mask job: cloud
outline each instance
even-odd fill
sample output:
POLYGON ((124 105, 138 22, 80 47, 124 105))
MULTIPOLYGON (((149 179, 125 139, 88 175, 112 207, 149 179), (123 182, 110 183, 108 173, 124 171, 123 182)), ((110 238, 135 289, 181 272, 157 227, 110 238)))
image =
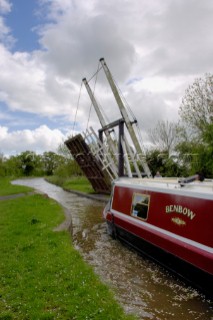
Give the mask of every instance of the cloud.
POLYGON ((6 0, 0 0, 0 14, 4 14, 10 12, 11 10, 12 5, 10 1, 6 0))
POLYGON ((0 126, 0 152, 4 151, 4 155, 13 154, 15 155, 26 150, 33 151, 38 153, 42 153, 45 151, 57 151, 58 146, 64 141, 66 137, 60 130, 56 129, 52 130, 45 125, 43 125, 33 130, 29 130, 27 129, 10 132, 8 128, 0 126))
POLYGON ((212 18, 213 4, 210 0, 202 2, 193 0, 186 1, 180 0, 176 1, 165 1, 161 12, 149 12, 146 16, 144 24, 149 26, 149 29, 145 28, 141 28, 140 38, 145 44, 148 50, 144 57, 145 63, 142 63, 146 71, 151 70, 152 73, 159 74, 166 76, 183 75, 196 75, 199 73, 204 73, 212 69, 212 65, 210 59, 213 53, 213 41, 209 31, 213 26, 212 18))
POLYGON ((0 0, 0 42, 4 43, 5 46, 9 48, 11 48, 13 45, 15 41, 15 40, 11 34, 11 30, 10 29, 6 24, 3 15, 9 13, 11 10, 12 5, 9 1, 5 0, 0 0))
POLYGON ((84 12, 79 13, 77 12, 68 11, 61 19, 59 24, 53 24, 49 26, 41 32, 41 36, 40 43, 46 50, 41 57, 46 65, 62 77, 70 78, 79 83, 84 76, 90 76, 94 74, 97 68, 99 58, 103 56, 112 62, 112 69, 116 64, 117 73, 120 78, 127 74, 134 59, 135 52, 134 47, 128 40, 125 34, 117 28, 116 20, 111 17, 104 14, 100 14, 93 16, 88 15, 84 12))
MULTIPOLYGON (((212 72, 213 43, 211 32, 213 25, 212 17, 213 1, 179 0, 149 0, 126 0, 102 0, 77 0, 39 0, 40 12, 43 16, 41 24, 35 29, 39 37, 40 49, 30 52, 12 52, 6 44, 12 37, 9 27, 5 23, 4 19, 0 16, 0 41, 2 36, 2 42, 0 46, 0 101, 7 103, 8 111, 20 111, 52 118, 59 117, 66 119, 64 126, 72 125, 75 116, 82 78, 90 79, 97 70, 99 58, 104 57, 115 79, 132 109, 138 119, 143 134, 159 120, 177 121, 180 102, 188 85, 192 83, 196 77, 202 76, 207 72, 212 72)), ((112 93, 102 69, 98 75, 95 93, 97 98, 110 120, 115 120, 120 116, 112 93)), ((86 129, 89 114, 90 100, 84 87, 82 88, 80 102, 78 109, 76 128, 81 131, 86 129)), ((5 0, 0 0, 0 11, 5 14, 12 10, 10 2, 5 0)), ((100 126, 93 109, 90 119, 90 124, 97 130, 100 126)), ((96 77, 89 84, 94 88, 96 77)), ((13 137, 11 130, 7 137, 13 137)), ((33 148, 35 141, 31 139, 33 148)), ((13 135, 18 135, 16 130, 13 135)), ((44 130, 45 135, 49 132, 44 130)), ((42 148, 44 144, 40 141, 42 148)))
POLYGON ((72 82, 68 80, 67 81, 54 74, 38 61, 36 56, 25 52, 18 52, 12 53, 7 50, 4 46, 0 45, 0 57, 1 55, 0 66, 1 70, 0 77, 0 100, 5 101, 11 110, 17 110, 39 114, 49 115, 49 116, 62 113, 65 114, 70 107, 70 100, 72 92, 72 82))

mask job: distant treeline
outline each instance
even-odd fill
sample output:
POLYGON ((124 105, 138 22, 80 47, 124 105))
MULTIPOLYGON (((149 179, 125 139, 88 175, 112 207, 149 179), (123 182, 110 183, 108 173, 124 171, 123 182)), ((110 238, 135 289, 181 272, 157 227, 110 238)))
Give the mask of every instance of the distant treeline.
POLYGON ((81 175, 82 173, 75 161, 63 155, 58 154, 51 151, 45 152, 41 155, 37 154, 32 151, 25 151, 18 155, 7 158, 2 155, 0 157, 0 176, 46 176, 53 175, 66 176, 81 175))

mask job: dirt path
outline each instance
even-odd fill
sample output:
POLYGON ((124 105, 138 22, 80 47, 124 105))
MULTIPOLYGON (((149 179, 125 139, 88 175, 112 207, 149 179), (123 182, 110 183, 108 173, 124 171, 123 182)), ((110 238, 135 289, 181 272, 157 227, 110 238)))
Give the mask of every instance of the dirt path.
POLYGON ((9 200, 23 197, 28 195, 32 195, 36 193, 33 191, 26 193, 13 194, 11 195, 0 196, 0 201, 5 200, 9 200))

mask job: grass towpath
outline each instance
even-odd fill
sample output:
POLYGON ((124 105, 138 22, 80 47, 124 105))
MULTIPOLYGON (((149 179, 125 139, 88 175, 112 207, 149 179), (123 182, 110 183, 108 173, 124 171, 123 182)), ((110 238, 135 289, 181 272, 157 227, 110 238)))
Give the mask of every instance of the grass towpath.
MULTIPOLYGON (((70 234, 66 231, 56 232, 52 230, 64 220, 63 209, 53 200, 37 194, 9 200, 0 201, 0 320, 21 319, 19 320, 60 319, 72 320, 101 319, 106 320, 115 319, 125 320, 135 319, 135 317, 124 314, 123 310, 116 301, 110 289, 100 281, 99 277, 94 273, 92 268, 85 263, 80 255, 72 246, 70 234)), ((20 191, 16 188, 15 193, 24 192, 21 186, 20 191)), ((5 185, 5 194, 7 187, 5 185)))
POLYGON ((26 193, 33 190, 32 188, 24 186, 13 185, 10 183, 11 179, 12 178, 6 177, 0 177, 0 196, 3 196, 15 194, 26 193))
POLYGON ((66 178, 58 176, 48 176, 47 179, 48 182, 58 185, 67 190, 72 190, 81 192, 89 194, 94 194, 94 191, 90 183, 86 177, 84 176, 75 176, 66 178))

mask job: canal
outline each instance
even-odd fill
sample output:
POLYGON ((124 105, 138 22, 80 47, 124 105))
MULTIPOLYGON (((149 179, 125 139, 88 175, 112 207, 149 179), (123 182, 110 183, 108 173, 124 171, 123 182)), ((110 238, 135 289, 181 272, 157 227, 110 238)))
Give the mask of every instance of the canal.
POLYGON ((182 319, 187 320, 203 319, 201 320, 213 320, 213 316, 212 303, 197 291, 175 277, 158 265, 147 259, 139 255, 116 240, 111 239, 106 232, 106 225, 102 218, 102 212, 104 203, 75 195, 47 182, 42 178, 37 178, 33 179, 22 179, 14 181, 13 183, 32 187, 46 194, 58 202, 69 211, 72 219, 72 233, 73 243, 75 247, 81 254, 86 262, 93 266, 95 272, 101 277, 102 281, 108 284, 112 289, 116 297, 127 313, 133 313, 138 315, 140 319, 169 320, 171 319, 178 320, 182 319))

